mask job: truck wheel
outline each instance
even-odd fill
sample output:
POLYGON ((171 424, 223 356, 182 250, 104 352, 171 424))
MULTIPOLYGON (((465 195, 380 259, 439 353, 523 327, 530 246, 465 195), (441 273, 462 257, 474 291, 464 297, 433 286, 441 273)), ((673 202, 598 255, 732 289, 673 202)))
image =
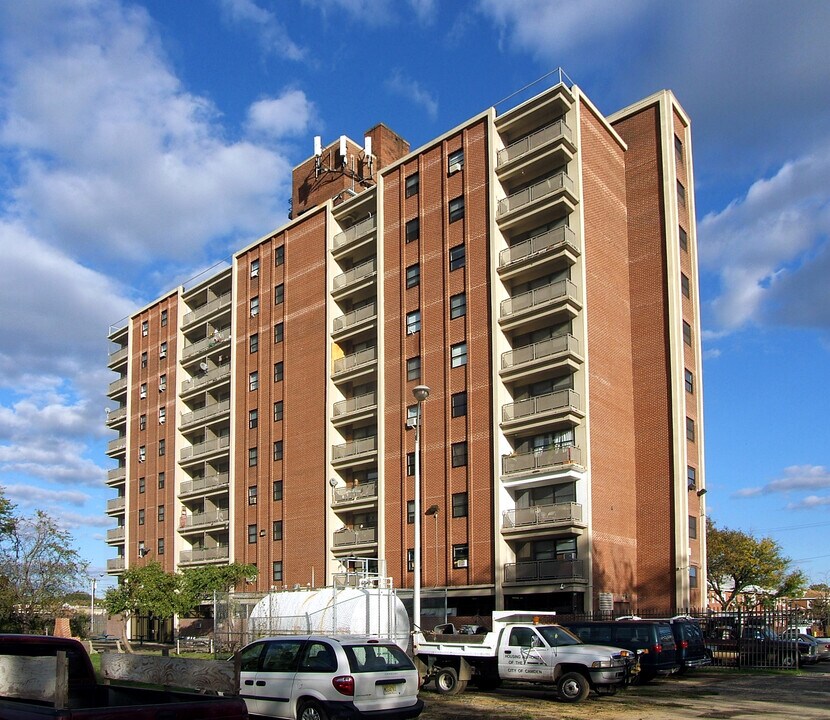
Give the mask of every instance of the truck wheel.
POLYGON ((590 685, 588 680, 585 676, 578 672, 568 672, 561 676, 557 684, 557 689, 560 699, 566 702, 573 703, 582 701, 587 698, 590 692, 590 685))
POLYGON ((458 675, 456 670, 451 667, 444 667, 439 670, 435 677, 435 685, 436 689, 439 694, 455 695, 463 691, 466 687, 467 683, 458 680, 458 675))
POLYGON ((313 700, 306 700, 299 706, 297 714, 297 720, 328 720, 328 716, 320 704, 313 700))

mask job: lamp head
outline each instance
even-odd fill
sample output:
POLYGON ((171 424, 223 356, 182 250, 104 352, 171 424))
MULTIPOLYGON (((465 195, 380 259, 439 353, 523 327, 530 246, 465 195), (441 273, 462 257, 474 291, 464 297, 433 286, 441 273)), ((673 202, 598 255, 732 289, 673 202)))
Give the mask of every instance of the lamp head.
POLYGON ((422 402, 426 400, 430 393, 430 388, 425 385, 419 385, 414 387, 412 391, 415 398, 418 402, 422 402))

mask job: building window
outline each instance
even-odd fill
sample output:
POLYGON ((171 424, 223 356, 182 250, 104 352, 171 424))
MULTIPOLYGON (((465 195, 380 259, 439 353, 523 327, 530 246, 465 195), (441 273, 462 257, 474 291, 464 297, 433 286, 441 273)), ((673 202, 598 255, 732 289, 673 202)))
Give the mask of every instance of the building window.
POLYGON ((149 321, 145 320, 143 320, 141 326, 141 332, 144 337, 148 336, 149 332, 149 321))
POLYGON ((456 417, 467 416, 467 391, 456 393, 451 395, 451 416, 456 417))
POLYGON ((465 267, 465 245, 461 244, 449 249, 449 269, 452 271, 465 267))
POLYGON ((158 489, 164 489, 165 485, 165 472, 159 472, 158 475, 158 489))
POLYGON ((166 407, 160 407, 158 411, 158 420, 159 424, 165 424, 166 420, 166 407))
POLYGON ((249 390, 254 391, 258 389, 258 371, 254 371, 249 374, 249 390))
POLYGON ((141 368, 146 368, 148 363, 148 355, 147 351, 143 351, 140 356, 140 364, 141 368))
POLYGON ((284 284, 280 284, 275 286, 274 291, 274 305, 281 305, 284 301, 284 284))
POLYGON ((689 571, 689 583, 690 589, 696 589, 698 586, 698 582, 697 567, 693 566, 690 566, 689 571))
POLYGON ((690 394, 694 392, 694 384, 693 373, 686 368, 684 371, 684 376, 685 390, 690 394))
POLYGON ((674 145, 676 160, 678 163, 682 163, 683 149, 683 145, 682 141, 679 136, 675 135, 674 138, 674 145))
POLYGON ((139 494, 143 494, 145 493, 146 485, 145 478, 140 476, 138 486, 138 490, 139 494))
POLYGON ((466 293, 459 293, 461 294, 454 295, 450 297, 450 319, 454 319, 466 315, 466 293))
POLYGON ((468 545, 465 543, 452 546, 452 560, 453 568, 457 569, 466 568, 468 565, 468 545))
POLYGON ((408 548, 406 552, 407 564, 407 572, 414 572, 414 549, 408 548))
POLYGON ((165 507, 163 504, 158 506, 157 513, 157 518, 158 522, 163 522, 165 518, 165 507))
POLYGON ((282 561, 274 561, 272 565, 272 578, 273 582, 281 582, 283 579, 283 565, 282 561))
POLYGON ((406 362, 407 372, 407 380, 416 380, 420 379, 421 360, 419 355, 418 357, 409 358, 406 362))
POLYGON ((255 544, 257 541, 257 524, 249 524, 247 527, 247 535, 249 544, 255 544))
POLYGON ((421 327, 421 317, 420 310, 416 310, 406 314, 406 334, 410 335, 420 331, 421 327))
POLYGON ((142 463, 145 462, 146 458, 146 447, 144 446, 140 446, 138 450, 138 461, 142 463))
POLYGON ((684 343, 691 346, 692 344, 692 331, 691 327, 689 323, 683 320, 683 337, 684 343))
POLYGON ((453 443, 451 447, 451 451, 452 467, 459 467, 467 465, 467 441, 461 441, 463 442, 453 443))
POLYGON ((686 204, 686 190, 682 183, 678 179, 677 184, 677 189, 678 205, 685 208, 686 204))
POLYGON ((695 438, 695 423, 692 418, 686 417, 686 436, 687 440, 694 442, 695 438))
POLYGON ((143 432, 146 428, 147 420, 147 415, 145 414, 141 414, 139 418, 139 430, 143 432))
POLYGON ((255 429, 258 425, 258 409, 254 409, 249 411, 249 429, 255 429))
POLYGON ((249 341, 249 353, 253 354, 258 352, 258 333, 255 333, 250 336, 249 341))
POLYGON ((256 296, 250 299, 250 317, 256 317, 259 313, 259 298, 260 297, 256 296))
POLYGON ((681 274, 681 288, 683 296, 690 299, 690 281, 688 276, 682 273, 681 274))
POLYGON ((462 169, 464 165, 464 152, 463 148, 450 153, 448 157, 448 174, 452 174, 462 169))
POLYGON ((283 459, 283 440, 273 442, 273 459, 276 461, 283 459))
POLYGON ((274 364, 274 382, 281 382, 283 379, 283 362, 281 361, 274 364))
POLYGON ((283 536, 282 528, 283 524, 281 520, 277 521, 273 521, 272 528, 272 539, 275 541, 281 541, 283 536))
POLYGON ((419 175, 417 172, 405 178, 405 197, 411 197, 419 192, 419 175))
POLYGON ((415 241, 419 238, 419 218, 414 218, 414 219, 407 221, 405 225, 405 242, 408 243, 415 241))
POLYGON ((278 480, 273 482, 273 501, 281 501, 283 498, 283 480, 278 480))
POLYGON ((248 505, 257 505, 258 495, 258 486, 249 486, 247 490, 247 497, 248 505))
POLYGON ((418 286, 420 281, 420 267, 418 263, 406 267, 406 288, 410 288, 418 286))
POLYGON ((142 526, 145 525, 145 510, 141 508, 138 512, 138 525, 142 526))
POLYGON ((166 374, 162 374, 159 378, 159 392, 163 392, 166 391, 167 385, 167 378, 166 374))
POLYGON ((168 349, 168 344, 165 340, 165 342, 160 343, 159 358, 162 359, 166 358, 168 349))
POLYGON ((411 452, 406 454, 406 476, 414 476, 415 468, 415 452, 411 452))
POLYGON ((452 517, 455 518, 466 517, 468 514, 468 495, 465 491, 461 493, 454 493, 452 496, 452 517))
POLYGON ((274 420, 275 422, 283 420, 283 401, 275 401, 274 404, 274 420))
POLYGON ((464 196, 459 197, 449 201, 449 222, 452 223, 461 219, 464 217, 464 196))
POLYGON ((166 440, 161 438, 158 442, 158 455, 160 456, 164 456, 166 452, 166 440))
POLYGON ((284 262, 284 245, 279 245, 281 246, 276 247, 274 256, 275 258, 275 266, 281 266, 284 262))
POLYGON ((165 538, 158 538, 157 543, 157 555, 161 556, 165 554, 165 538))
POLYGON ((696 469, 691 466, 687 466, 687 486, 689 490, 696 490, 696 469))
POLYGON ((467 364, 467 343, 459 343, 451 346, 451 367, 455 368, 463 366, 467 364))
POLYGON ((679 226, 679 244, 682 251, 688 251, 688 237, 687 233, 685 229, 679 226))
POLYGON ((697 539, 697 518, 690 515, 688 519, 689 525, 689 539, 697 539))
POLYGON ((414 500, 408 500, 406 504, 406 508, 407 512, 406 519, 407 524, 414 524, 415 514, 415 505, 414 500))
POLYGON ((253 447, 249 448, 248 455, 248 463, 249 467, 257 466, 258 462, 258 447, 253 447))
POLYGON ((279 343, 283 341, 284 333, 284 325, 281 321, 281 323, 277 323, 274 327, 274 343, 279 343))
POLYGON ((260 261, 257 259, 251 261, 250 268, 250 277, 255 278, 259 276, 260 261))
POLYGON ((161 325, 162 327, 167 326, 168 322, 168 309, 167 311, 166 309, 161 311, 161 325))
POLYGON ((417 404, 407 406, 406 421, 407 427, 415 427, 417 419, 418 413, 418 408, 417 404))
POLYGON ((139 391, 139 395, 140 399, 146 399, 147 395, 147 383, 141 383, 140 386, 139 391))

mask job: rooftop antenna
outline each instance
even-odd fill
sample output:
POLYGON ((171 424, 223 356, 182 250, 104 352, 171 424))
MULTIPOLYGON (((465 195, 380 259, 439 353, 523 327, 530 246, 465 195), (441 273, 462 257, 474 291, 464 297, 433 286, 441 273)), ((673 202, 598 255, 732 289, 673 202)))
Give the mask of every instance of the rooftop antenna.
POLYGON ((322 147, 321 140, 321 136, 317 135, 318 136, 314 136, 314 145, 315 167, 315 177, 319 177, 322 169, 321 165, 322 147))
POLYGON ((370 178, 372 174, 372 136, 364 136, 364 153, 368 169, 368 174, 370 178))
POLYGON ((341 158, 341 165, 346 166, 347 150, 347 139, 345 135, 340 136, 339 150, 339 154, 341 158))

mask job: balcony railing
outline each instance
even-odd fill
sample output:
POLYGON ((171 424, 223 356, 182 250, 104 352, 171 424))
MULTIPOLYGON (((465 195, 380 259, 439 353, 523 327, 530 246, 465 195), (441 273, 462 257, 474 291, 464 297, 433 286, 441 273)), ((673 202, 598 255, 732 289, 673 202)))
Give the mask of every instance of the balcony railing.
POLYGON ((372 347, 360 351, 334 360, 333 367, 333 374, 336 376, 350 371, 362 366, 372 364, 376 359, 376 348, 372 347))
POLYGON ((498 152, 497 166, 501 167, 511 161, 516 159, 549 142, 560 139, 564 139, 573 142, 573 131, 563 120, 559 120, 520 139, 498 152))
POLYGON ((565 353, 579 355, 579 342, 573 335, 562 335, 508 351, 502 354, 501 361, 501 370, 507 370, 525 365, 557 355, 565 353))
POLYGON ((368 482, 350 487, 338 487, 333 490, 333 500, 335 504, 349 503, 376 497, 377 495, 377 482, 368 482))
POLYGON ((575 194, 573 180, 564 172, 560 172, 540 182, 519 191, 499 201, 498 206, 498 217, 502 217, 507 214, 531 203, 563 190, 575 194))
POLYGON ((112 395, 120 392, 126 389, 127 385, 127 377, 125 376, 114 381, 109 384, 107 394, 112 395))
POLYGON ((502 409, 502 422, 510 422, 535 416, 548 414, 555 411, 565 409, 580 410, 580 395, 574 391, 567 388, 550 393, 525 399, 504 405, 502 409))
POLYGON ((179 530, 188 529, 228 523, 229 514, 229 510, 224 509, 200 513, 195 513, 191 515, 182 515, 179 520, 179 530))
POLYGON ((230 407, 230 400, 212 403, 193 411, 181 414, 180 427, 184 427, 196 423, 204 421, 229 411, 230 407))
POLYGON ((187 326, 213 313, 213 312, 231 304, 231 293, 228 292, 212 300, 184 315, 182 322, 183 327, 187 326))
POLYGON ((229 482, 229 473, 219 473, 188 481, 183 481, 180 485, 179 492, 179 496, 189 495, 189 494, 207 491, 227 486, 229 482))
POLYGON ((574 446, 555 448, 503 456, 502 461, 502 474, 507 475, 528 472, 539 471, 565 465, 582 465, 581 449, 574 446))
POLYGON ((124 557, 108 558, 107 561, 107 572, 114 572, 121 571, 125 569, 125 561, 124 557))
POLYGON ((230 364, 226 364, 209 371, 206 373, 189 379, 182 382, 182 393, 186 393, 192 390, 209 385, 229 377, 230 373, 230 364))
POLYGON ((375 543, 377 540, 377 528, 363 528, 354 530, 352 529, 344 528, 333 533, 333 543, 334 547, 338 547, 354 545, 375 543))
POLYGON ((338 317, 333 320, 333 332, 336 333, 346 330, 353 326, 376 317, 377 313, 376 305, 374 302, 338 317))
POLYGON ((504 583, 519 583, 536 582, 586 580, 584 560, 538 560, 504 564, 504 583))
POLYGON ((123 511, 125 508, 125 497, 121 497, 111 498, 107 500, 107 513, 114 512, 123 511))
POLYGON ((372 216, 339 233, 335 234, 333 240, 333 249, 337 250, 362 237, 372 232, 376 226, 376 217, 372 216))
POLYGON ((344 460, 375 452, 377 447, 377 438, 373 436, 338 445, 332 446, 332 461, 335 462, 340 460, 344 460))
POLYGON ((563 247, 569 247, 574 254, 578 254, 578 249, 575 232, 568 227, 563 226, 549 230, 541 234, 521 242, 501 251, 499 255, 499 265, 500 269, 534 256, 548 253, 563 247))
POLYGON ((123 541, 125 538, 125 527, 121 526, 115 528, 107 530, 106 537, 107 543, 112 542, 123 541))
POLYGON ((373 276, 376 272, 376 259, 372 258, 342 274, 335 276, 333 280, 333 287, 334 291, 338 291, 367 278, 373 276))
POLYGON ((555 503, 557 504, 539 505, 530 507, 507 510, 503 512, 503 528, 508 529, 548 525, 569 525, 582 523, 582 505, 577 503, 555 503))
POLYGON ((126 436, 122 437, 119 437, 115 439, 108 442, 107 447, 107 453, 110 453, 123 451, 126 449, 127 441, 126 436))
POLYGON ((230 436, 225 436, 210 440, 187 447, 181 449, 180 460, 183 461, 228 448, 230 443, 230 436))
POLYGON ((185 346, 182 352, 182 361, 187 360, 203 353, 210 349, 218 347, 229 341, 230 337, 230 332, 226 332, 211 336, 185 346))
POLYGON ((108 364, 111 366, 119 364, 127 358, 129 353, 129 347, 123 347, 109 354, 108 360, 108 364))
POLYGON ((119 423, 125 420, 127 415, 127 410, 126 406, 115 409, 109 412, 106 417, 106 421, 107 425, 114 425, 119 423))
POLYGON ((570 279, 563 279, 534 289, 503 300, 500 306, 500 317, 504 319, 521 312, 531 309, 538 309, 565 298, 578 299, 577 287, 570 279))
POLYGON ((180 563, 183 564, 201 562, 228 560, 229 556, 229 546, 220 546, 218 547, 198 549, 180 552, 180 563))
POLYGON ((111 483, 116 482, 120 480, 125 480, 126 476, 126 467, 116 467, 108 470, 107 475, 107 483, 111 483))
POLYGON ((351 414, 377 405, 377 396, 376 392, 371 392, 356 397, 337 402, 333 407, 333 415, 335 418, 351 414))

